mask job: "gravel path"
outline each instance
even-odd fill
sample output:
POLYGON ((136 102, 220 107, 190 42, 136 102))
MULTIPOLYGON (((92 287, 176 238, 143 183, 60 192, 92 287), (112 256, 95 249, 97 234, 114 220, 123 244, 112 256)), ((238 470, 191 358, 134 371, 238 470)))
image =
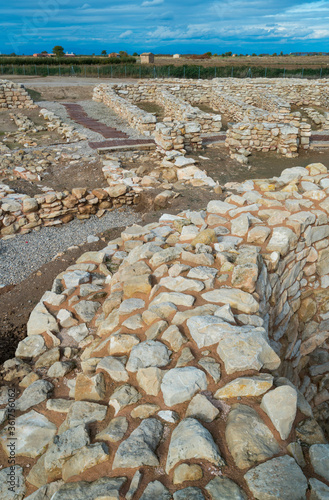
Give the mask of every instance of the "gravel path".
POLYGON ((128 122, 119 116, 111 109, 103 103, 90 100, 83 100, 76 103, 81 105, 90 117, 98 120, 108 126, 114 128, 127 134, 129 138, 136 139, 144 139, 147 137, 135 129, 129 126, 128 122))
POLYGON ((37 103, 41 108, 45 108, 48 110, 53 112, 65 122, 75 127, 77 130, 79 132, 87 137, 88 141, 103 141, 106 139, 102 135, 82 126, 69 118, 69 116, 65 106, 57 102, 51 101, 42 101, 37 103))
MULTIPOLYGON (((104 104, 90 100, 77 101, 76 104, 80 104, 90 117, 98 120, 108 126, 115 128, 120 131, 125 132, 131 139, 145 139, 146 136, 129 126, 128 122, 120 117, 112 110, 104 104)), ((102 135, 82 126, 74 121, 70 118, 66 109, 61 103, 50 101, 39 101, 38 105, 53 112, 63 120, 63 121, 72 125, 81 133, 87 137, 88 141, 97 142, 104 141, 105 139, 102 135)))
POLYGON ((94 216, 82 222, 76 219, 59 227, 46 227, 37 232, 32 232, 25 235, 18 235, 11 239, 7 240, 0 240, 0 286, 19 283, 25 279, 44 264, 52 260, 57 254, 66 250, 71 246, 76 245, 80 245, 86 242, 89 235, 94 235, 115 227, 128 226, 139 221, 139 216, 130 209, 126 207, 124 211, 120 211, 106 212, 104 216, 100 219, 94 216))

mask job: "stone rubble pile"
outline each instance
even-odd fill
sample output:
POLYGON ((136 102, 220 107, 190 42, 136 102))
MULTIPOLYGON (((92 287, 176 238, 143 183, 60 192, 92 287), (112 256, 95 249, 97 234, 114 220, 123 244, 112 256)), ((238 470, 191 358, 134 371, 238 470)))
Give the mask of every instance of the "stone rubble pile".
POLYGON ((29 95, 22 84, 15 83, 7 80, 0 80, 0 108, 32 108, 37 107, 33 102, 32 98, 29 95))
POLYGON ((36 132, 46 130, 45 127, 41 126, 36 126, 32 120, 23 114, 21 113, 11 113, 9 116, 15 123, 18 128, 19 133, 20 132, 25 132, 30 131, 36 133, 36 132))
MULTIPOLYGON (((76 263, 58 276, 31 313, 27 326, 27 337, 19 343, 15 357, 4 363, 2 373, 4 384, 0 391, 0 441, 4 457, 9 454, 8 387, 17 389, 15 436, 17 440, 15 474, 18 485, 15 500, 55 500, 119 498, 147 500, 218 499, 296 500, 326 498, 329 494, 329 447, 323 431, 314 417, 317 407, 329 401, 327 380, 329 373, 328 315, 329 293, 329 173, 323 164, 311 164, 306 168, 298 167, 284 170, 279 178, 232 183, 226 186, 231 192, 225 201, 214 199, 200 212, 186 210, 176 216, 164 214, 157 223, 128 227, 102 250, 83 254, 76 263)), ((0 471, 0 491, 2 500, 13 499, 6 480, 9 469, 0 471)))

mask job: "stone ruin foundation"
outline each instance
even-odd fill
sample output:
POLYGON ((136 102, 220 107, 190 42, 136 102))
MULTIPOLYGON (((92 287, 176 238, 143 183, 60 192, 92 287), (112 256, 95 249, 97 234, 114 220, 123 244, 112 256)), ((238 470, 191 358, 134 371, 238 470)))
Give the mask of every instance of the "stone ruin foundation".
POLYGON ((310 164, 307 168, 297 167, 284 170, 280 177, 227 185, 228 195, 224 200, 215 199, 199 212, 186 210, 177 216, 163 215, 157 223, 129 227, 99 252, 87 252, 57 278, 32 311, 27 327, 27 337, 19 343, 15 357, 3 363, 3 384, 0 391, 0 438, 3 468, 0 472, 0 499, 58 500, 89 499, 165 500, 222 499, 293 500, 329 498, 328 390, 329 362, 328 328, 329 300, 329 174, 323 164, 310 164), (12 470, 7 467, 11 432, 15 433, 16 462, 12 470), (7 474, 15 474, 15 498, 8 489, 7 474), (15 429, 11 429, 14 407, 15 429))
POLYGON ((32 99, 27 92, 22 84, 15 83, 7 80, 0 80, 0 108, 31 108, 35 107, 32 99))

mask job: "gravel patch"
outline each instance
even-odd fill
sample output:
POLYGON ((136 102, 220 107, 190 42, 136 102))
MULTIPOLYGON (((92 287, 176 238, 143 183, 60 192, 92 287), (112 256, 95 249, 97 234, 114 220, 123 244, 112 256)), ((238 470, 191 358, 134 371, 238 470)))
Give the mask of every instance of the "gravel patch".
POLYGON ((16 284, 27 278, 30 274, 38 269, 44 264, 52 260, 58 253, 66 251, 71 246, 86 243, 88 236, 95 235, 112 228, 132 225, 140 220, 139 216, 131 209, 126 207, 123 211, 106 212, 102 218, 94 216, 84 221, 80 221, 75 219, 68 223, 61 226, 53 227, 46 227, 37 232, 32 232, 25 235, 17 235, 13 238, 6 240, 0 240, 0 287, 5 285, 16 284))

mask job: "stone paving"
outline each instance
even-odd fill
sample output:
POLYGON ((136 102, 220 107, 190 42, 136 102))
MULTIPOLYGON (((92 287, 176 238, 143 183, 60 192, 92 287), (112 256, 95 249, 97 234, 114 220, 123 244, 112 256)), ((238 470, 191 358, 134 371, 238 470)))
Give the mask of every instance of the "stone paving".
MULTIPOLYGON (((116 240, 109 241, 102 251, 82 254, 75 264, 57 276, 52 285, 32 311, 27 326, 27 337, 18 344, 15 357, 3 363, 3 382, 0 392, 0 441, 3 464, 8 462, 13 407, 8 404, 9 389, 15 391, 16 485, 15 500, 91 500, 102 499, 151 500, 217 500, 221 499, 256 500, 303 500, 329 497, 329 443, 314 416, 328 409, 329 346, 328 342, 329 230, 329 173, 322 163, 283 170, 281 177, 226 184, 226 200, 213 199, 202 211, 185 210, 176 216, 165 213, 157 223, 127 227, 116 240)), ((0 473, 0 491, 2 500, 13 500, 6 479, 11 470, 6 466, 0 473)))

